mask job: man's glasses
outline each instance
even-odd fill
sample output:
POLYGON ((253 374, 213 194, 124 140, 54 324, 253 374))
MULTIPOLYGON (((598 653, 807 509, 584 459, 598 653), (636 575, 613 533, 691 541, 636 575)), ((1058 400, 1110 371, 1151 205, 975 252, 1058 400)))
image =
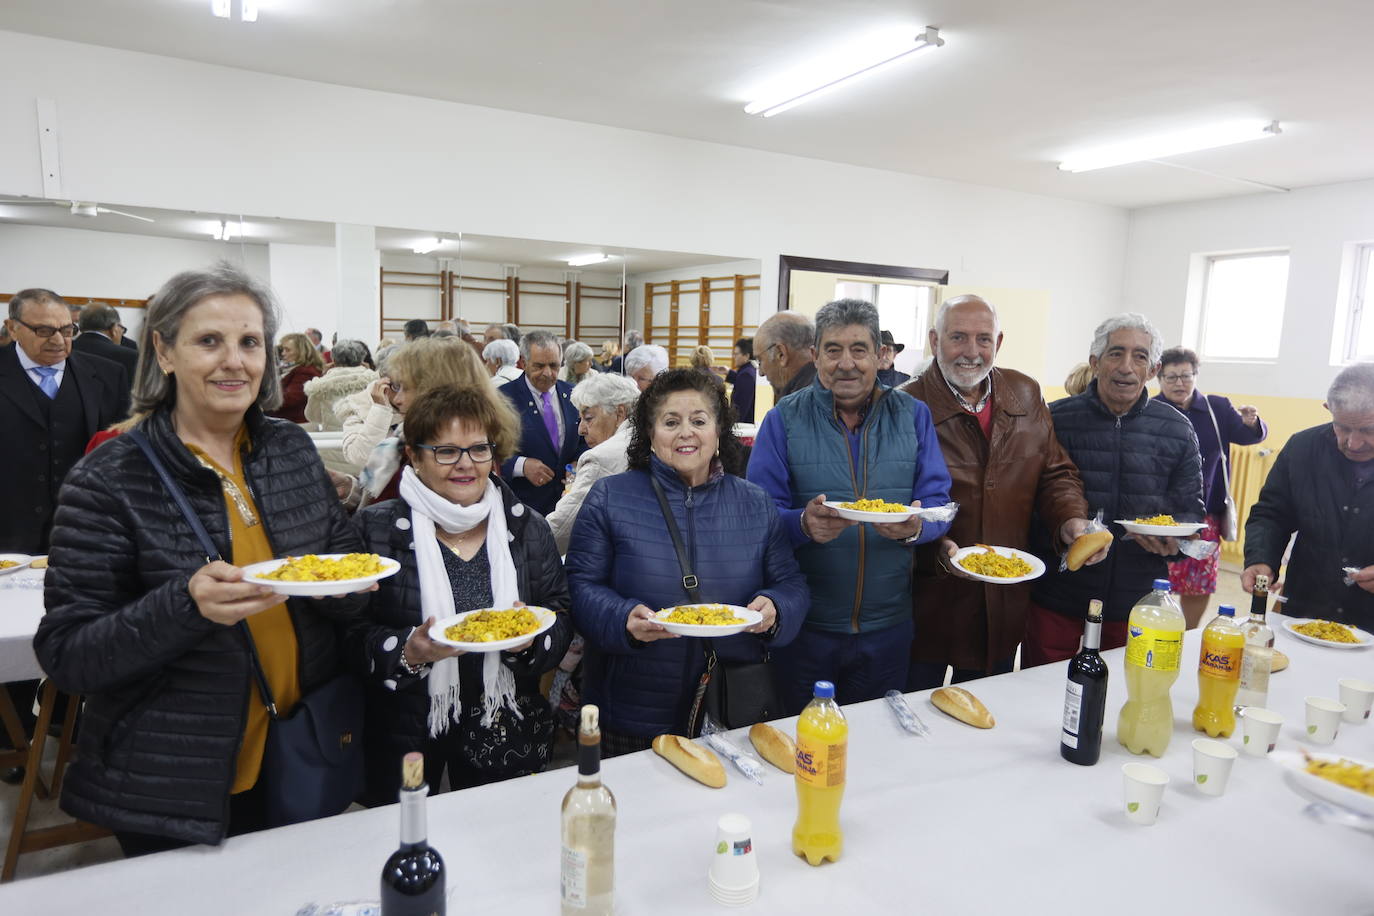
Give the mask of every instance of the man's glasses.
POLYGON ((60 327, 56 327, 45 325, 34 326, 16 318, 16 322, 31 331, 40 338, 46 339, 60 333, 63 338, 71 338, 75 336, 77 325, 73 323, 60 327))
POLYGON ((1178 374, 1174 375, 1165 375, 1161 377, 1163 382, 1171 384, 1190 382, 1196 377, 1192 374, 1178 374))
POLYGON ((484 442, 467 447, 419 445, 413 447, 431 451, 437 464, 443 465, 455 465, 465 453, 475 463, 483 463, 491 461, 493 457, 492 444, 484 442))

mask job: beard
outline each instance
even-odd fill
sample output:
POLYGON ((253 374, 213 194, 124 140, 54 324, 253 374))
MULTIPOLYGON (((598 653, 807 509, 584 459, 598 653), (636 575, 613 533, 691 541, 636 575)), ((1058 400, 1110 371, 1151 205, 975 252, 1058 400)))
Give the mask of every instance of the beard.
POLYGON ((957 365, 962 359, 948 364, 937 351, 936 362, 944 376, 952 385, 962 390, 967 390, 979 387, 991 372, 993 365, 979 358, 977 367, 961 367, 957 365))

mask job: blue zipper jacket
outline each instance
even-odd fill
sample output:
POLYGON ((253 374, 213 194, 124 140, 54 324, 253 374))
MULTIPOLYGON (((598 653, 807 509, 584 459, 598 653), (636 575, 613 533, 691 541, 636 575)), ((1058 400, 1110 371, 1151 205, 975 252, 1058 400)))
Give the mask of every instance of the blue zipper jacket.
POLYGON ((651 470, 633 470, 596 481, 578 513, 566 561, 574 623, 588 645, 584 661, 584 700, 600 705, 602 726, 617 733, 647 737, 683 729, 696 684, 705 668, 704 639, 681 637, 642 643, 631 638, 625 626, 629 613, 638 603, 656 609, 688 603, 679 563, 649 475, 661 483, 700 583, 701 601, 744 606, 760 594, 771 598, 778 611, 778 630, 769 641, 753 633, 712 640, 718 658, 728 661, 760 661, 767 647, 784 645, 794 638, 809 608, 810 597, 777 512, 767 494, 741 478, 719 473, 702 486, 687 487, 673 470, 651 455, 651 470))

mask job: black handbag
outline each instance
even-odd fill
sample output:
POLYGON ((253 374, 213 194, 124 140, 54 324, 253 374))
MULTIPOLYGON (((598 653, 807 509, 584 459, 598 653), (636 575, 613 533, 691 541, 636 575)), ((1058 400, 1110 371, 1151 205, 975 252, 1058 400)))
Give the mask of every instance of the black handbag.
MULTIPOLYGON (((353 675, 340 675, 303 697, 289 716, 280 716, 246 621, 239 621, 235 626, 244 639, 260 695, 271 719, 259 778, 265 794, 266 820, 270 828, 342 813, 361 792, 364 784, 363 736, 364 694, 362 683, 353 675)), ((183 492, 141 430, 126 433, 140 447, 200 541, 207 563, 222 557, 183 492)))
MULTIPOLYGON (((703 639, 707 667, 698 682, 687 717, 687 732, 690 737, 699 736, 708 717, 724 728, 734 729, 777 718, 783 714, 766 649, 762 662, 725 662, 718 659, 711 639, 703 639)), ((682 571, 682 585, 692 603, 700 603, 699 580, 693 572, 681 535, 662 488, 658 481, 650 478, 682 571)))

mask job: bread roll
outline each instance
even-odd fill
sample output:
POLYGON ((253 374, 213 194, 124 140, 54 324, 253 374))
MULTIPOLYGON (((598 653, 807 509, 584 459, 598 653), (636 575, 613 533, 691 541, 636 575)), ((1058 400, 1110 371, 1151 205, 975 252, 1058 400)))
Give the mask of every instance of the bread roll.
POLYGON ((936 690, 931 695, 931 702, 943 712, 959 720, 976 727, 985 729, 994 727, 995 719, 980 700, 963 688, 950 686, 936 690))
POLYGON ((1113 536, 1110 531, 1103 530, 1084 534, 1075 539, 1068 551, 1066 557, 1067 570, 1078 571, 1087 560, 1113 541, 1113 536))
POLYGON ((33 559, 30 564, 30 568, 35 569, 44 569, 48 568, 48 560, 47 556, 40 556, 33 559))
POLYGON ((1290 662, 1289 657, 1279 650, 1273 650, 1272 654, 1271 673, 1282 671, 1288 667, 1290 662))
POLYGON ((795 773, 795 743, 786 734, 771 726, 763 723, 758 723, 751 727, 749 734, 750 740, 755 748, 765 760, 786 773, 795 773))
POLYGON ((726 774, 723 766, 714 753, 690 740, 681 736, 666 734, 655 737, 652 742, 652 749, 690 777, 710 787, 720 788, 726 785, 726 774))

